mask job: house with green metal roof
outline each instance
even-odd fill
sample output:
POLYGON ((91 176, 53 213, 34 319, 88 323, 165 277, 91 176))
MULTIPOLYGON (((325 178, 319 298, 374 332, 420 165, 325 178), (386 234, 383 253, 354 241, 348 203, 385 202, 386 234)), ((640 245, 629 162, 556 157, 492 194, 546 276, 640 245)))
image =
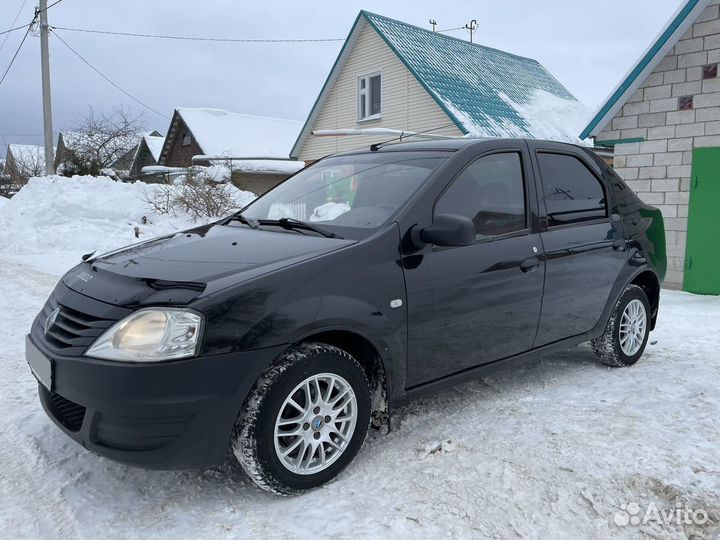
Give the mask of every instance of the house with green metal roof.
POLYGON ((588 115, 584 107, 557 79, 535 60, 448 36, 361 10, 330 72, 291 152, 291 156, 306 161, 313 161, 331 153, 365 146, 388 139, 392 130, 427 134, 435 136, 508 137, 524 137, 579 142, 577 135, 588 115), (374 136, 347 136, 351 133, 374 136))
POLYGON ((665 285, 699 293, 720 294, 720 141, 720 0, 683 0, 680 6, 600 107, 580 134, 580 138, 592 137, 596 145, 614 148, 614 167, 641 199, 661 209, 665 219, 668 265, 665 285))

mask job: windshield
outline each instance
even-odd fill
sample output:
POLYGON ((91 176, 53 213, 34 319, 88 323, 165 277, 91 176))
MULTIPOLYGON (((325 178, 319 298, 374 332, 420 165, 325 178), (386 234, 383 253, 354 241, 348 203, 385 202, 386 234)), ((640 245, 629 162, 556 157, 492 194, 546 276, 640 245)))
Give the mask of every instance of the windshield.
POLYGON ((243 216, 255 220, 274 220, 288 218, 314 223, 323 228, 351 238, 363 237, 389 221, 440 164, 446 161, 448 154, 439 152, 388 152, 334 157, 327 158, 304 170, 259 198, 243 210, 243 216))

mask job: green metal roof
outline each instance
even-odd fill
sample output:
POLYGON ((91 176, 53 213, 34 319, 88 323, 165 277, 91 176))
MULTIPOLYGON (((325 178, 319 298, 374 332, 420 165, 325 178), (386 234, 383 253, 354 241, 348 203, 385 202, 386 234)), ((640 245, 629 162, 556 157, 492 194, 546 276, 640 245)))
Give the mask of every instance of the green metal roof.
POLYGON ((536 136, 529 121, 506 98, 516 104, 530 104, 539 89, 561 98, 576 101, 575 97, 546 70, 540 63, 535 60, 434 32, 372 13, 363 11, 362 13, 418 80, 431 94, 465 133, 475 133, 485 136, 536 136))
POLYGON ((563 125, 565 120, 557 108, 558 103, 573 110, 575 116, 579 108, 584 109, 574 96, 537 61, 428 30, 366 11, 361 11, 331 71, 291 152, 291 156, 296 156, 311 127, 324 99, 345 63, 357 40, 359 32, 366 24, 370 24, 454 123, 465 134, 486 137, 521 137, 559 139, 577 142, 575 135, 580 127, 563 125), (548 109, 556 108, 550 113, 538 110, 538 94, 555 100, 548 109))
POLYGON ((582 139, 599 134, 618 111, 633 94, 657 65, 670 51, 708 4, 710 0, 686 0, 675 13, 656 39, 640 58, 627 75, 613 91, 592 119, 579 136, 582 139))

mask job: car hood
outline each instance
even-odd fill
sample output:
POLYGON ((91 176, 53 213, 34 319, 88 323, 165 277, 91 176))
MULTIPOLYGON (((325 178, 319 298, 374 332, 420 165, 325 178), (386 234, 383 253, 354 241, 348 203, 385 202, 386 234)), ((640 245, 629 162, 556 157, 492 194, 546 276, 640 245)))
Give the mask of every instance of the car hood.
POLYGON ((188 301, 202 293, 207 293, 351 245, 356 241, 323 237, 292 231, 251 229, 241 225, 229 225, 211 224, 133 245, 98 257, 76 267, 62 279, 65 284, 78 292, 115 304, 147 303, 160 301, 154 293, 150 302, 140 289, 186 291, 181 294, 174 293, 174 298, 188 301))

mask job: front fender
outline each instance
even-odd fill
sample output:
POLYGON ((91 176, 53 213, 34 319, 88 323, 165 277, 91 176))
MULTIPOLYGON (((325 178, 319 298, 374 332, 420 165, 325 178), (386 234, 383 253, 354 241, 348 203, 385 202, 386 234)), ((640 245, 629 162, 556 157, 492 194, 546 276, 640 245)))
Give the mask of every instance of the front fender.
POLYGON ((325 332, 340 331, 356 334, 371 343, 379 355, 388 374, 394 381, 406 371, 402 362, 406 355, 406 322, 404 302, 400 309, 393 309, 388 306, 375 306, 355 298, 337 295, 328 295, 289 304, 264 318, 249 330, 241 341, 241 346, 245 348, 262 348, 299 342, 325 332), (308 316, 312 310, 313 317, 308 316))

